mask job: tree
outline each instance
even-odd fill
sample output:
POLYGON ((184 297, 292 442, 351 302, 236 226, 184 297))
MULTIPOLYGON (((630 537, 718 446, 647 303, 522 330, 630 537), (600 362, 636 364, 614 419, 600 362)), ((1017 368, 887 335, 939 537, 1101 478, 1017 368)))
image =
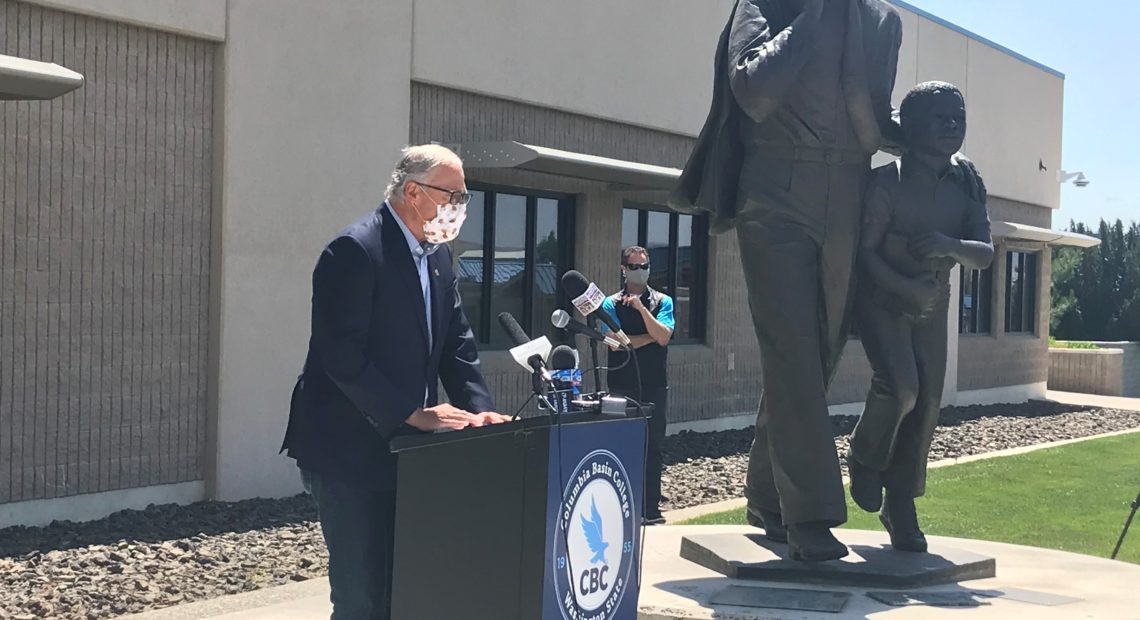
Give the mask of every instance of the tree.
POLYGON ((536 243, 536 262, 539 264, 558 264, 559 248, 557 237, 554 231, 550 231, 546 238, 536 243))
MULTIPOLYGON (((1053 334, 1060 339, 1087 340, 1140 340, 1140 224, 1134 222, 1126 230, 1120 219, 1111 224, 1101 220, 1095 235, 1102 241, 1099 246, 1085 250, 1070 248, 1054 248, 1053 253, 1053 280, 1050 325, 1053 334)), ((1070 223, 1070 231, 1088 235, 1093 232, 1082 223, 1070 223)))

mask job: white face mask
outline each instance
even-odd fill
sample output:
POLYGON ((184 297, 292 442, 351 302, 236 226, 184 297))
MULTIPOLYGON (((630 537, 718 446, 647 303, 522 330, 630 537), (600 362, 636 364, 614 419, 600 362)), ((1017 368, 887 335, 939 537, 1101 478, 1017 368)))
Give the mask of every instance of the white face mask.
POLYGON ((625 275, 627 282, 636 285, 646 285, 649 279, 649 269, 642 269, 640 270, 626 270, 625 275))
POLYGON ((444 204, 438 205, 436 217, 423 223, 423 231, 427 242, 434 245, 440 245, 449 243, 458 237, 466 216, 466 205, 456 205, 444 204))

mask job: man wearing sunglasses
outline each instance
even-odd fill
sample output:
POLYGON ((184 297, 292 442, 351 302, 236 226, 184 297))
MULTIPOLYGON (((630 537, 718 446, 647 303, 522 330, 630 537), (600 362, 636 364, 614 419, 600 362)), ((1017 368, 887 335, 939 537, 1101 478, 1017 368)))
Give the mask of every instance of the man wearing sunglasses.
POLYGON ((293 391, 289 424, 283 447, 297 461, 305 488, 314 498, 328 550, 333 619, 388 619, 394 530, 396 462, 388 447, 393 436, 481 426, 509 420, 496 412, 481 371, 475 341, 459 297, 449 243, 459 235, 469 197, 459 156, 442 146, 428 145, 407 148, 392 175, 384 204, 339 233, 322 251, 312 277, 312 331, 303 372, 293 391), (440 404, 438 384, 446 389, 451 404, 440 404))
POLYGON ((637 356, 638 366, 634 365, 627 352, 612 349, 609 353, 607 379, 609 391, 614 394, 633 398, 644 403, 653 403, 654 409, 649 421, 643 522, 652 525, 665 523, 661 511, 662 443, 665 437, 668 394, 667 369, 667 348, 675 327, 673 298, 648 286, 650 270, 648 252, 640 246, 632 246, 623 250, 621 267, 624 289, 603 301, 603 308, 630 339, 637 356), (640 383, 636 373, 640 367, 640 383))

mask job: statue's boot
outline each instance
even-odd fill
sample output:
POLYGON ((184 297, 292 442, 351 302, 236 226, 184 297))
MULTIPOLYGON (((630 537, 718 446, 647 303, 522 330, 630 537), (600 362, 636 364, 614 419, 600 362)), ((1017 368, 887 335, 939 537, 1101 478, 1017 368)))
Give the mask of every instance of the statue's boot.
POLYGON ((922 553, 927 551, 928 545, 925 537, 919 526, 913 498, 906 495, 896 496, 888 490, 883 508, 880 512, 879 518, 889 534, 892 547, 897 550, 922 553))
POLYGON ((836 539, 827 524, 818 522, 796 524, 788 526, 788 541, 791 560, 817 562, 840 559, 848 555, 849 551, 846 546, 836 539))
POLYGON ((883 483, 879 472, 862 465, 849 452, 846 458, 850 480, 850 494, 855 503, 862 509, 868 512, 878 512, 882 506, 883 500, 883 483))
POLYGON ((746 518, 749 525, 763 529, 765 532, 765 537, 773 542, 784 543, 788 543, 788 535, 787 530, 782 522, 782 518, 780 514, 749 506, 746 511, 746 518))

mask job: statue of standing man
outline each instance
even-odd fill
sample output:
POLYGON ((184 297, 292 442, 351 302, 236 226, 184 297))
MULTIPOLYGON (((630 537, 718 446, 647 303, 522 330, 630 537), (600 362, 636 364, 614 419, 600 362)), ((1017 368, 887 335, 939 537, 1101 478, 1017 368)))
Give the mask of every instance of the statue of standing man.
MULTIPOLYGON (((849 333, 863 196, 872 157, 880 148, 897 151, 902 134, 890 103, 903 31, 899 13, 881 0, 738 0, 716 50, 712 109, 669 204, 680 212, 711 212, 711 232, 718 234, 736 228, 754 328, 760 344, 763 387, 745 489, 750 523, 763 528, 769 539, 788 543, 792 558, 820 562, 844 557, 849 551, 829 531, 847 519, 845 497, 825 396, 849 333)), ((967 160, 965 170, 980 192, 981 183, 967 160)))

